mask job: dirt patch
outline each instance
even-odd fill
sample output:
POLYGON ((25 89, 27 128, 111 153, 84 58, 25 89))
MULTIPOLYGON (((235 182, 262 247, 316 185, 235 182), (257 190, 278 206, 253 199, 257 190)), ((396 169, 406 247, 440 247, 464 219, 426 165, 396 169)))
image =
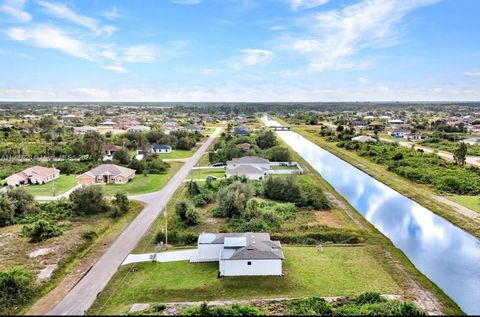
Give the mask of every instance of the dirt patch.
POLYGON ((48 265, 37 274, 37 280, 40 282, 46 281, 50 279, 54 271, 57 269, 58 265, 56 264, 50 264, 52 265, 48 265))
POLYGON ((340 209, 358 226, 360 230, 365 230, 365 227, 361 221, 354 216, 341 200, 337 199, 332 193, 328 191, 324 191, 324 193, 330 202, 336 206, 340 209))
POLYGON ((442 309, 442 305, 438 301, 433 294, 423 288, 403 267, 398 261, 394 260, 390 252, 385 250, 385 255, 391 262, 396 270, 404 277, 406 282, 408 286, 405 287, 407 296, 413 298, 413 302, 419 307, 426 311, 428 315, 443 315, 442 309))
POLYGON ((54 252, 54 248, 41 248, 33 251, 28 254, 30 256, 28 257, 34 258, 40 256, 46 255, 50 253, 54 252))
POLYGON ((343 228, 344 224, 333 211, 316 211, 314 212, 315 224, 329 226, 327 227, 339 228, 343 228))

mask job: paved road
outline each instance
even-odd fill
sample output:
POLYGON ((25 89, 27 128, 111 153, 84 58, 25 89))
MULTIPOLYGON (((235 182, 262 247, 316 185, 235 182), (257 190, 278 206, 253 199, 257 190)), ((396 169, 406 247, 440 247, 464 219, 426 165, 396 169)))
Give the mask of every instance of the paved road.
POLYGON ((47 315, 83 315, 91 307, 97 296, 104 288, 115 273, 124 260, 131 252, 159 215, 182 182, 187 176, 191 169, 201 157, 212 143, 222 129, 218 128, 208 139, 172 178, 161 191, 157 192, 154 198, 121 234, 118 238, 112 245, 95 264, 91 269, 47 315))

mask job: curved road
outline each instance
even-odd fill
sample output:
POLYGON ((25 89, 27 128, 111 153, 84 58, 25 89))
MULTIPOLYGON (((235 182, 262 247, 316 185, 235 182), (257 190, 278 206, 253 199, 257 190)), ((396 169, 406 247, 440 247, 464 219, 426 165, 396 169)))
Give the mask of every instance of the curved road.
POLYGON ((162 211, 177 189, 220 132, 222 128, 216 128, 215 132, 206 141, 184 165, 154 197, 150 197, 150 202, 122 233, 112 245, 95 264, 91 269, 69 292, 47 315, 84 315, 94 302, 97 296, 104 288, 115 273, 117 269, 137 244, 162 211))

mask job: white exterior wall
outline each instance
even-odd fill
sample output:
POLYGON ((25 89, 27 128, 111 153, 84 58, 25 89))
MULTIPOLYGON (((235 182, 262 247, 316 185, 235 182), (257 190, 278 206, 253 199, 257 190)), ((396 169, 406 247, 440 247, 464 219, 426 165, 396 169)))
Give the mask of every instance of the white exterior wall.
POLYGON ((278 259, 272 260, 221 260, 219 264, 219 268, 221 276, 264 276, 273 275, 277 276, 282 275, 282 260, 278 259), (248 262, 251 262, 251 265, 248 265, 248 262))
POLYGON ((219 259, 219 255, 220 251, 223 247, 223 244, 199 244, 198 247, 198 260, 201 261, 218 261, 219 259))

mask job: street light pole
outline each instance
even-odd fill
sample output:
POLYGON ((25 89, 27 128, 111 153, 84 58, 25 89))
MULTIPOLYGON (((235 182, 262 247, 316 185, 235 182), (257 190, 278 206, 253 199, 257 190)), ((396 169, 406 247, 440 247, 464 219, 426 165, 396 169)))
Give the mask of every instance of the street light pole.
POLYGON ((164 214, 165 218, 165 250, 167 250, 168 246, 168 219, 167 210, 167 206, 165 206, 164 214))

